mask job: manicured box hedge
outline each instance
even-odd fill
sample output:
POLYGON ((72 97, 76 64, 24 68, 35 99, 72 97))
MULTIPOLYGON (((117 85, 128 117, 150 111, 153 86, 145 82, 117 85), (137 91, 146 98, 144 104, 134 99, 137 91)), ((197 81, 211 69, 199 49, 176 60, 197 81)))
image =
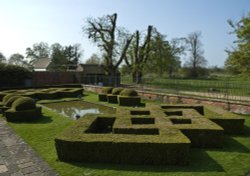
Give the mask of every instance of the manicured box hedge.
POLYGON ((194 109, 202 115, 204 115, 204 106, 202 105, 194 105, 196 104, 191 105, 185 104, 178 104, 172 105, 172 104, 170 105, 162 105, 161 107, 164 109, 194 109))
POLYGON ((75 125, 61 133, 55 140, 55 142, 58 158, 63 161, 101 162, 124 164, 139 164, 162 165, 170 164, 173 165, 186 165, 189 161, 189 152, 190 142, 188 138, 183 135, 180 131, 173 129, 170 136, 166 131, 166 129, 162 129, 162 133, 160 133, 160 129, 157 128, 157 124, 149 126, 146 124, 133 125, 130 117, 115 116, 104 116, 88 115, 83 118, 79 119, 75 125), (123 120, 130 124, 129 127, 123 126, 123 120))
POLYGON ((36 107, 35 109, 19 111, 14 111, 16 110, 10 109, 5 111, 5 117, 7 121, 14 122, 24 122, 33 121, 39 118, 41 118, 41 107, 36 107))
POLYGON ((108 94, 107 97, 108 104, 109 103, 117 104, 118 102, 118 96, 116 95, 108 94))
POLYGON ((206 117, 223 128, 225 134, 241 134, 243 131, 245 119, 242 117, 238 116, 238 115, 225 110, 217 107, 210 106, 206 106, 205 111, 207 115, 206 117))
POLYGON ((141 102, 141 98, 139 96, 131 97, 123 96, 119 95, 118 100, 120 106, 139 106, 141 102))
POLYGON ((139 107, 134 108, 130 107, 119 107, 115 114, 91 115, 87 115, 77 121, 71 128, 67 129, 57 136, 55 140, 56 151, 60 160, 65 161, 98 162, 110 163, 127 164, 173 165, 185 165, 189 163, 189 147, 204 148, 214 148, 223 147, 224 132, 228 131, 235 133, 241 131, 245 120, 229 112, 225 111, 210 109, 211 113, 201 105, 147 105, 145 108, 139 107))
POLYGON ((102 93, 98 94, 98 97, 99 101, 106 102, 108 101, 107 96, 107 94, 100 94, 102 93))

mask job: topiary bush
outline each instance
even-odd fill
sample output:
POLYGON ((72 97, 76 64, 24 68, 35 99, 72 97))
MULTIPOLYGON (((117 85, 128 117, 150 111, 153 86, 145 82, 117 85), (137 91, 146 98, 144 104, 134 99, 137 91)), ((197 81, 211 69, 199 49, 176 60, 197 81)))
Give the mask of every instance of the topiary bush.
POLYGON ((124 96, 131 97, 138 96, 138 94, 135 90, 131 89, 126 89, 128 88, 124 89, 120 92, 121 97, 122 96, 124 96))
POLYGON ((121 91, 123 91, 124 88, 114 88, 112 91, 112 95, 119 95, 121 91))
POLYGON ((22 97, 20 98, 19 98, 13 102, 12 106, 12 110, 13 109, 17 111, 20 111, 34 109, 36 108, 36 104, 34 99, 27 97, 22 97))
POLYGON ((7 95, 9 93, 4 92, 0 92, 0 101, 3 101, 3 97, 7 95))
POLYGON ((111 94, 113 89, 113 87, 104 87, 101 91, 102 94, 111 94))
POLYGON ((141 99, 138 95, 138 94, 135 90, 131 89, 125 89, 121 91, 119 96, 118 98, 118 102, 120 106, 139 106, 141 103, 141 99))
POLYGON ((118 96, 123 89, 124 88, 114 88, 111 93, 112 94, 108 94, 107 97, 107 99, 108 103, 112 103, 117 104, 118 102, 118 96))
POLYGON ((4 99, 2 101, 4 105, 5 103, 6 102, 12 97, 17 95, 14 94, 8 94, 2 98, 4 99))
POLYGON ((4 105, 7 107, 11 107, 14 101, 23 96, 16 95, 11 97, 5 102, 4 101, 4 105))
POLYGON ((99 101, 102 101, 107 102, 108 101, 107 96, 107 94, 111 94, 113 89, 112 87, 104 87, 101 91, 101 93, 97 96, 99 97, 99 101))
POLYGON ((41 117, 41 107, 36 107, 36 104, 34 99, 27 97, 19 97, 19 98, 15 100, 12 104, 11 108, 5 111, 5 117, 7 121, 16 122, 32 121, 37 119, 41 117))

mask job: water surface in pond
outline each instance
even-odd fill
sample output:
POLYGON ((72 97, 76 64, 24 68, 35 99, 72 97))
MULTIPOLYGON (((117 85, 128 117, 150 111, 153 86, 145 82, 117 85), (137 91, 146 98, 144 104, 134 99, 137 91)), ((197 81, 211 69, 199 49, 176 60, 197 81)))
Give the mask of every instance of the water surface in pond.
POLYGON ((88 113, 101 114, 113 114, 116 112, 115 108, 113 108, 101 105, 91 103, 82 101, 73 101, 69 102, 61 102, 44 104, 44 106, 45 106, 56 111, 61 114, 65 115, 73 119, 76 119, 83 116, 88 113))

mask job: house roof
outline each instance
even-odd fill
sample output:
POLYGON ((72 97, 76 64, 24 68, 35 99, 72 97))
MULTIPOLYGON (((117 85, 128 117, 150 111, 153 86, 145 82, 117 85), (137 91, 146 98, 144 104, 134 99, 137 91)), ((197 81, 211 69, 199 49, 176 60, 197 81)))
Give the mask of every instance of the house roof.
POLYGON ((34 69, 46 69, 50 63, 51 61, 51 59, 49 58, 39 58, 41 59, 37 59, 34 63, 34 69))

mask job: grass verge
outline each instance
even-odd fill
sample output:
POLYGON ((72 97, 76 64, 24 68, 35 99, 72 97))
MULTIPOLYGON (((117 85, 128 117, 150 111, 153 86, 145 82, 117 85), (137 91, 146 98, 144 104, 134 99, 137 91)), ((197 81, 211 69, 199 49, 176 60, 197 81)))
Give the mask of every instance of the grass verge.
MULTIPOLYGON (((232 137, 228 136, 225 137, 223 149, 191 149, 191 162, 189 166, 179 167, 181 166, 140 166, 126 165, 104 164, 95 164, 71 162, 67 163, 58 161, 54 145, 54 139, 57 134, 66 128, 74 124, 74 121, 69 118, 58 114, 43 107, 43 112, 44 118, 32 123, 9 123, 10 126, 45 160, 62 176, 85 176, 98 175, 117 176, 115 175, 124 176, 166 176, 170 175, 183 176, 194 176, 192 175, 205 176, 244 175, 250 170, 250 116, 245 116, 246 120, 245 125, 244 134, 232 137)), ((98 99, 95 94, 85 98, 93 101, 98 99)))

